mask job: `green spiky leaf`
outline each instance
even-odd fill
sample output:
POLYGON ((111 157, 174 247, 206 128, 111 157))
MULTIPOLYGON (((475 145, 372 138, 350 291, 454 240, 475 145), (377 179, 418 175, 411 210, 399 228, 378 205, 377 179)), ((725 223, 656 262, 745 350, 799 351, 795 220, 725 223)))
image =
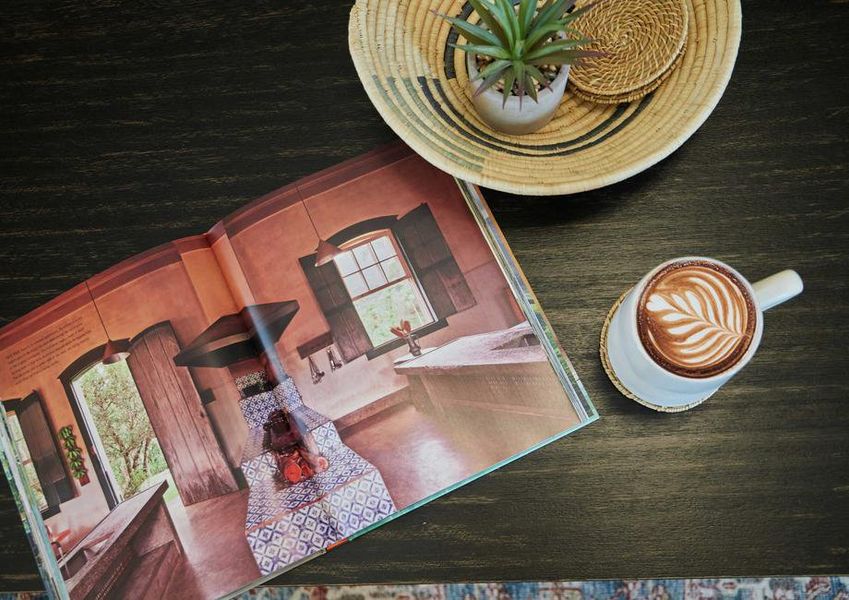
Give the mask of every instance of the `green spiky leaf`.
POLYGON ((504 81, 504 88, 502 94, 503 98, 502 107, 505 105, 507 100, 512 93, 512 91, 515 81, 515 74, 512 68, 508 68, 505 74, 504 81))
POLYGON ((518 83, 518 93, 520 108, 521 109, 523 98, 527 90, 526 89, 525 66, 524 62, 515 59, 512 63, 512 69, 515 74, 517 85, 518 83))
POLYGON ((541 44, 550 40, 552 36, 557 35, 564 39, 573 43, 577 46, 589 43, 590 41, 577 32, 565 29, 562 21, 555 21, 535 27, 527 36, 524 44, 528 52, 530 52, 541 44))
POLYGON ((462 36, 466 38, 471 44, 486 45, 501 45, 501 40, 493 33, 489 30, 459 18, 440 15, 438 16, 442 16, 454 26, 462 36))
POLYGON ((527 65, 525 65, 525 89, 528 95, 536 102, 538 102, 538 96, 537 87, 530 73, 527 68, 527 65))
POLYGON ((540 9, 531 26, 532 29, 538 25, 555 21, 560 19, 564 14, 568 10, 575 4, 572 0, 550 0, 540 9))
POLYGON ((554 65, 572 64, 576 61, 583 58, 588 58, 602 56, 603 54, 599 52, 587 50, 565 50, 563 51, 540 58, 528 60, 529 64, 535 65, 556 64, 554 65))
POLYGON ((488 45, 464 44, 458 44, 453 46, 468 53, 486 56, 497 59, 508 59, 512 58, 508 50, 500 46, 488 45))
POLYGON ((481 81, 475 94, 491 88, 498 80, 503 82, 503 102, 512 94, 519 96, 520 108, 525 94, 536 101, 539 87, 549 87, 551 76, 537 66, 542 65, 554 65, 571 64, 578 60, 600 55, 601 53, 583 49, 590 42, 573 27, 575 20, 592 8, 592 4, 574 10, 574 0, 535 0, 519 0, 516 6, 513 0, 468 0, 480 19, 477 23, 433 12, 450 23, 456 32, 470 43, 451 45, 473 56, 486 57, 493 60, 474 78, 481 81))
POLYGON ((550 83, 547 77, 535 66, 530 64, 526 64, 525 68, 532 77, 541 85, 545 88, 550 88, 550 83))
POLYGON ((506 68, 498 71, 492 74, 485 78, 474 94, 476 97, 491 87, 500 80, 503 76, 503 72, 506 68))
POLYGON ((519 13, 520 35, 524 38, 526 38, 531 27, 537 8, 537 0, 521 0, 520 3, 519 13))
POLYGON ((529 51, 539 44, 544 42, 552 36, 561 32, 563 28, 559 20, 554 22, 543 24, 532 29, 525 38, 526 46, 529 51))
POLYGON ((530 61, 567 50, 575 50, 580 43, 574 40, 558 40, 540 46, 537 48, 528 52, 525 56, 526 61, 530 61))
POLYGON ((511 66, 511 62, 508 60, 497 60, 484 67, 473 80, 486 79, 496 73, 502 74, 504 70, 511 66))
POLYGON ((494 0, 494 3, 490 4, 490 11, 504 33, 506 37, 508 47, 512 49, 515 46, 516 40, 513 21, 516 17, 511 4, 509 10, 505 11, 504 6, 500 3, 506 0, 494 0))
POLYGON ((500 25, 491 12, 489 8, 492 4, 487 0, 469 0, 469 3, 478 15, 484 25, 498 37, 502 44, 508 45, 508 39, 500 25))

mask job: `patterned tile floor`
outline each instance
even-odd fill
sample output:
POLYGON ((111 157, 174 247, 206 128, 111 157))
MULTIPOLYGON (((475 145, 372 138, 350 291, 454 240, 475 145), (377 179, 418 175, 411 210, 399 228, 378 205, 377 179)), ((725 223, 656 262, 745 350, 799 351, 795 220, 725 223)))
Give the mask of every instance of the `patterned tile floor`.
POLYGON ((395 507, 379 472, 369 463, 343 444, 326 454, 331 465, 328 470, 294 486, 282 485, 271 471, 251 482, 246 521, 246 536, 262 573, 267 574, 315 553, 395 512, 395 507))
MULTIPOLYGON (((260 587, 238 596, 238 600, 792 600, 849 600, 849 576, 814 577, 782 577, 760 578, 614 580, 535 582, 344 586, 278 587, 260 587)), ((42 593, 0 593, 0 600, 46 600, 47 596, 42 593)))
POLYGON ((242 399, 240 407, 250 429, 241 468, 250 488, 245 525, 245 535, 262 574, 268 574, 318 552, 397 511, 379 471, 371 464, 343 443, 333 423, 324 416, 303 404, 297 389, 290 379, 271 389, 242 399), (310 433, 321 452, 329 461, 329 469, 294 486, 281 481, 272 455, 267 449, 267 438, 262 431, 262 425, 271 412, 284 406, 301 429, 310 433))

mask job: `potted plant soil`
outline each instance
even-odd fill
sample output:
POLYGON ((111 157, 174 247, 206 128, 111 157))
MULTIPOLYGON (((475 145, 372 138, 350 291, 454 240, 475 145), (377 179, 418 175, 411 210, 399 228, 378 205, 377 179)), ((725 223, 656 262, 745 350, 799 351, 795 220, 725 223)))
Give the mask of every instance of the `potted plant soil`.
POLYGON ((591 5, 575 10, 572 0, 549 0, 539 7, 536 0, 521 0, 516 6, 509 0, 468 0, 481 21, 477 25, 460 18, 443 15, 468 43, 454 46, 466 53, 471 99, 481 119, 494 128, 510 134, 525 134, 538 130, 551 120, 564 95, 570 65, 582 58, 597 56, 598 52, 581 48, 590 41, 570 27, 591 5))

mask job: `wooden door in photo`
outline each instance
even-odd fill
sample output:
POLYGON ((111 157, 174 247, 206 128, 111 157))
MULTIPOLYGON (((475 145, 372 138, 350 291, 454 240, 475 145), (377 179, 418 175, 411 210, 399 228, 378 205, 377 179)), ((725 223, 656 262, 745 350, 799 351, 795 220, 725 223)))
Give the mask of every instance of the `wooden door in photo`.
POLYGON ((442 319, 472 307, 476 301, 456 260, 428 204, 422 204, 399 218, 394 227, 394 231, 436 314, 436 318, 442 319))
POLYGON ((175 366, 173 359, 180 347, 170 323, 166 322, 151 328, 134 341, 128 360, 128 364, 183 503, 189 505, 236 491, 238 486, 214 433, 188 368, 175 366))

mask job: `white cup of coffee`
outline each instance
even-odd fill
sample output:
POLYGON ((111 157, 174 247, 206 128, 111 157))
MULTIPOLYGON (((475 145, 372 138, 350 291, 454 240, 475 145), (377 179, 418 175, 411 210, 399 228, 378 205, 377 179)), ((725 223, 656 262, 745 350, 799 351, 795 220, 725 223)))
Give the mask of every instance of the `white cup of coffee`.
POLYGON ((745 366, 757 350, 763 332, 763 312, 799 294, 803 289, 802 280, 795 271, 786 270, 752 284, 731 267, 719 261, 704 257, 682 257, 665 262, 650 272, 624 296, 611 318, 606 332, 607 363, 621 386, 639 399, 660 409, 675 410, 697 403, 711 395, 745 366))

